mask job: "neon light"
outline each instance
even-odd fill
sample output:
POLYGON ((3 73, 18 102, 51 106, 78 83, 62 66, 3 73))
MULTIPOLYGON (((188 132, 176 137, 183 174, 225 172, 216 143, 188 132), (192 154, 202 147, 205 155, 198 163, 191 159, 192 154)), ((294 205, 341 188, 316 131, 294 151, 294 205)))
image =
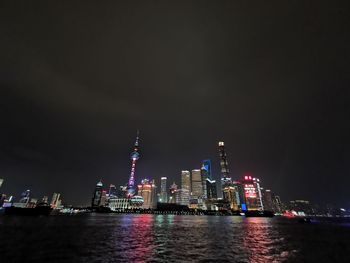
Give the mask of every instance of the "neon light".
POLYGON ((244 188, 245 192, 246 199, 247 198, 255 198, 257 197, 255 188, 253 184, 246 184, 244 188))
POLYGON ((128 191, 127 195, 128 197, 132 197, 133 196, 135 192, 135 188, 134 187, 135 181, 134 177, 135 173, 136 161, 139 159, 140 155, 138 152, 139 138, 139 131, 137 131, 136 141, 135 142, 134 147, 134 151, 132 152, 130 157, 131 157, 132 162, 130 175, 128 183, 128 191))

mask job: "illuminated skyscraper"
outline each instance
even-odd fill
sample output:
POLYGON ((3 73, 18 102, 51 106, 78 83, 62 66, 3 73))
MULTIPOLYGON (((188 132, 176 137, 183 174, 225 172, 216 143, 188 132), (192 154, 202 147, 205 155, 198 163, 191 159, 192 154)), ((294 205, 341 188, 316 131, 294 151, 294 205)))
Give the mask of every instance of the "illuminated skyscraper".
POLYGON ((207 179, 209 179, 209 172, 208 167, 205 166, 203 162, 201 169, 201 175, 202 185, 202 189, 203 195, 202 193, 202 198, 206 199, 207 197, 207 179))
POLYGON ((224 199, 225 200, 230 204, 230 208, 237 211, 240 210, 246 210, 241 207, 245 208, 245 200, 243 192, 243 187, 241 183, 239 182, 233 181, 230 183, 225 184, 223 191, 224 199))
POLYGON ((229 203, 230 204, 230 208, 234 210, 238 210, 238 204, 236 196, 236 190, 234 186, 230 184, 225 184, 223 190, 223 199, 229 203))
POLYGON ((4 180, 0 178, 0 187, 1 187, 4 180))
POLYGON ((91 206, 94 208, 99 207, 101 201, 102 193, 102 189, 103 185, 101 181, 99 181, 96 186, 95 189, 92 200, 92 202, 91 206))
POLYGON ((189 191, 191 190, 191 183, 190 172, 186 170, 182 170, 184 171, 181 171, 181 189, 185 189, 189 191))
POLYGON ((161 185, 160 200, 158 200, 162 203, 166 203, 168 202, 167 193, 167 177, 161 177, 161 185))
POLYGON ((242 182, 244 189, 244 193, 246 202, 246 206, 247 210, 263 210, 261 203, 261 200, 258 193, 258 187, 257 189, 256 179, 252 177, 252 175, 248 173, 246 173, 243 178, 242 182))
POLYGON ((206 171, 206 174, 207 178, 211 179, 212 181, 212 175, 211 160, 209 159, 207 159, 203 161, 202 166, 206 171))
POLYGON ((156 187, 154 181, 150 181, 147 179, 143 179, 140 185, 138 185, 138 196, 140 196, 142 197, 144 201, 142 207, 142 208, 147 209, 154 209, 156 205, 156 187))
POLYGON ((224 185, 231 182, 231 178, 229 176, 229 172, 227 158, 224 143, 222 141, 218 143, 219 149, 220 162, 221 170, 221 184, 223 190, 224 186, 224 185))
POLYGON ((191 184, 192 185, 191 192, 192 197, 197 198, 202 198, 203 196, 203 190, 202 179, 201 170, 199 169, 195 169, 191 171, 193 172, 192 173, 191 184))
POLYGON ((260 206, 259 210, 264 210, 263 197, 262 190, 263 192, 263 190, 260 185, 260 180, 257 178, 253 178, 254 184, 256 189, 258 202, 259 202, 259 206, 260 206))
POLYGON ((189 203, 191 187, 191 181, 190 172, 186 170, 182 170, 184 171, 181 171, 181 189, 178 189, 176 195, 177 193, 177 198, 176 203, 183 205, 188 205, 189 203))
POLYGON ((208 178, 206 180, 206 186, 207 194, 205 198, 208 199, 217 199, 217 190, 216 181, 214 180, 212 180, 208 178))
POLYGON ((130 175, 127 187, 127 197, 129 198, 135 195, 135 175, 136 163, 139 158, 140 158, 139 149, 139 132, 137 129, 137 133, 136 140, 134 146, 134 150, 131 154, 131 161, 132 159, 131 170, 130 175))

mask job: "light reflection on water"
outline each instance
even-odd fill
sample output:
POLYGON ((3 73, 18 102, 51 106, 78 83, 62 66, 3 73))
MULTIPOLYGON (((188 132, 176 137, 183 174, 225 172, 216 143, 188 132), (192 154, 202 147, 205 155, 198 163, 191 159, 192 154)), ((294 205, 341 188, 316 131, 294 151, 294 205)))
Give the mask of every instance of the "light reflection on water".
POLYGON ((350 235, 350 228, 329 224, 301 225, 294 221, 276 218, 257 218, 206 216, 188 216, 166 215, 90 214, 81 216, 33 217, 0 217, 0 262, 28 262, 32 261, 77 262, 223 262, 258 262, 309 261, 320 255, 320 259, 331 257, 335 252, 342 259, 348 255, 347 246, 350 235), (332 243, 332 239, 338 238, 341 245, 340 249, 332 243))

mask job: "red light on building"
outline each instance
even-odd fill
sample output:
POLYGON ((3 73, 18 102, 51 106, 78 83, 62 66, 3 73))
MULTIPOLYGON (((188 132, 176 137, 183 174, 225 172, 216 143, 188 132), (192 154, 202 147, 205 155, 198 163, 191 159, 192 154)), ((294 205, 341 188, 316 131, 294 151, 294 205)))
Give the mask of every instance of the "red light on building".
POLYGON ((244 173, 242 178, 244 178, 244 180, 248 181, 249 179, 249 181, 253 180, 253 177, 251 173, 250 172, 246 172, 244 173))

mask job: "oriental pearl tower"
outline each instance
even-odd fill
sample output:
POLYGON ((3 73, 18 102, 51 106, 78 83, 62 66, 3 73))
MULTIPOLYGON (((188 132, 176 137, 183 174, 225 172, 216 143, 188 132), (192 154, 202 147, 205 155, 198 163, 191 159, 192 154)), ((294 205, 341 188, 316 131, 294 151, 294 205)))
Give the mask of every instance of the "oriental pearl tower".
POLYGON ((127 197, 130 198, 134 196, 135 194, 135 173, 136 163, 140 156, 139 151, 138 153, 139 147, 138 149, 139 143, 139 130, 137 130, 137 134, 136 139, 134 146, 134 150, 131 154, 130 157, 132 161, 130 175, 127 187, 127 197))

